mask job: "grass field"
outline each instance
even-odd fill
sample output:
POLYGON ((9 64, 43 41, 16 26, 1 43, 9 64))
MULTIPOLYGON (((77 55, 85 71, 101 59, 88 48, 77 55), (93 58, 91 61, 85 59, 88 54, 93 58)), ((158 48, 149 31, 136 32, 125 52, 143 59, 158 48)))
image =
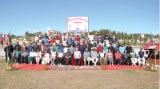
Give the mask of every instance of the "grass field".
POLYGON ((4 60, 0 60, 0 89, 159 89, 159 70, 158 72, 154 72, 143 70, 56 70, 40 71, 26 70, 22 70, 6 71, 6 63, 4 63, 4 60))

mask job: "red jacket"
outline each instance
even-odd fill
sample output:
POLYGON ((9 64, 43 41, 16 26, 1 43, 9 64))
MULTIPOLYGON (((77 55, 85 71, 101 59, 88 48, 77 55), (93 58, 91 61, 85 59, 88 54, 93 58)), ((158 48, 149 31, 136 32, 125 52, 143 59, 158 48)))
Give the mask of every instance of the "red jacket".
POLYGON ((98 54, 99 52, 103 51, 103 47, 102 46, 98 46, 97 49, 98 54))
POLYGON ((116 60, 119 59, 121 59, 121 53, 115 53, 115 56, 116 60))

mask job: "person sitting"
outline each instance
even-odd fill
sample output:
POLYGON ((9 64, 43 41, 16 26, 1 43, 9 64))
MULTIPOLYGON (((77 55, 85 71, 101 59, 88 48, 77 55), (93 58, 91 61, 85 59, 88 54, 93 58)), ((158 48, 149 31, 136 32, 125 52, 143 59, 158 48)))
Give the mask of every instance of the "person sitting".
POLYGON ((142 49, 140 49, 138 59, 138 63, 140 67, 141 63, 143 67, 145 65, 145 61, 144 52, 143 53, 142 49))
POLYGON ((129 63, 129 55, 126 50, 125 50, 123 54, 122 55, 123 63, 124 65, 128 65, 129 63))
POLYGON ((106 56, 110 63, 110 67, 112 65, 113 67, 114 62, 113 58, 113 54, 111 50, 108 50, 108 53, 106 53, 106 56))
POLYGON ((90 58, 90 52, 89 52, 87 47, 83 54, 83 59, 84 57, 83 61, 84 59, 84 66, 86 66, 86 62, 88 61, 88 66, 90 61, 87 60, 90 58))
POLYGON ((40 58, 41 60, 42 54, 40 50, 39 52, 39 48, 36 53, 36 57, 35 60, 36 58, 36 63, 39 64, 40 58))
POLYGON ((50 62, 49 56, 49 52, 48 54, 46 50, 45 50, 43 55, 44 55, 42 59, 42 64, 46 64, 45 65, 50 62))
POLYGON ((117 63, 117 65, 120 65, 121 55, 121 54, 118 49, 115 54, 115 59, 117 63))
POLYGON ((105 55, 105 51, 104 53, 102 49, 100 53, 99 51, 99 59, 101 66, 102 64, 103 59, 105 62, 106 60, 105 55))
POLYGON ((69 49, 67 49, 67 52, 65 54, 65 59, 66 65, 69 65, 69 63, 71 60, 71 53, 69 49))
POLYGON ((29 61, 31 65, 33 61, 33 60, 36 56, 34 50, 32 49, 29 54, 29 61))
POLYGON ((62 65, 63 63, 64 54, 61 49, 60 51, 59 49, 58 56, 58 65, 62 65))
POLYGON ((136 66, 137 61, 136 54, 132 48, 132 53, 131 51, 130 55, 132 66, 136 66))
POLYGON ((79 66, 80 64, 81 53, 78 49, 77 47, 76 50, 74 53, 74 58, 76 62, 76 65, 79 66))
POLYGON ((97 59, 98 54, 96 50, 96 47, 92 47, 91 50, 92 48, 91 55, 92 61, 94 64, 94 66, 96 66, 98 61, 98 57, 97 59))
POLYGON ((20 60, 20 52, 18 48, 16 48, 16 51, 15 49, 14 54, 15 64, 18 63, 20 63, 19 58, 20 60))
POLYGON ((57 54, 55 50, 53 49, 51 52, 51 64, 54 65, 56 63, 54 63, 56 58, 56 54, 57 54))

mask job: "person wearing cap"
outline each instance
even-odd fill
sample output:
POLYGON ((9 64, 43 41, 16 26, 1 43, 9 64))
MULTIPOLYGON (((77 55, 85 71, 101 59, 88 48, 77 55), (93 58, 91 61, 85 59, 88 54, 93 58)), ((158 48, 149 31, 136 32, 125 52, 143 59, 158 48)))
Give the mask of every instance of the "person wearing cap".
POLYGON ((142 64, 143 67, 145 65, 145 61, 144 52, 141 48, 138 54, 138 62, 139 66, 142 64))
POLYGON ((135 52, 134 53, 134 49, 133 48, 131 53, 130 51, 130 55, 132 66, 136 66, 137 60, 137 56, 135 52))
POLYGON ((95 67, 97 64, 98 60, 97 56, 98 58, 98 54, 96 50, 98 48, 94 47, 90 48, 92 49, 91 54, 92 61, 95 67))

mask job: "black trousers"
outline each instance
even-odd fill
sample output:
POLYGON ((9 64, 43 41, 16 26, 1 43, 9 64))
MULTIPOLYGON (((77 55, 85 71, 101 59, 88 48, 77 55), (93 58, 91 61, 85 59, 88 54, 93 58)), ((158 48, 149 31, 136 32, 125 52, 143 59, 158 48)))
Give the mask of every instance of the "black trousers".
POLYGON ((80 59, 75 59, 77 67, 78 66, 80 65, 80 59))
POLYGON ((65 58, 65 64, 67 65, 71 64, 69 63, 71 59, 71 58, 65 58))

